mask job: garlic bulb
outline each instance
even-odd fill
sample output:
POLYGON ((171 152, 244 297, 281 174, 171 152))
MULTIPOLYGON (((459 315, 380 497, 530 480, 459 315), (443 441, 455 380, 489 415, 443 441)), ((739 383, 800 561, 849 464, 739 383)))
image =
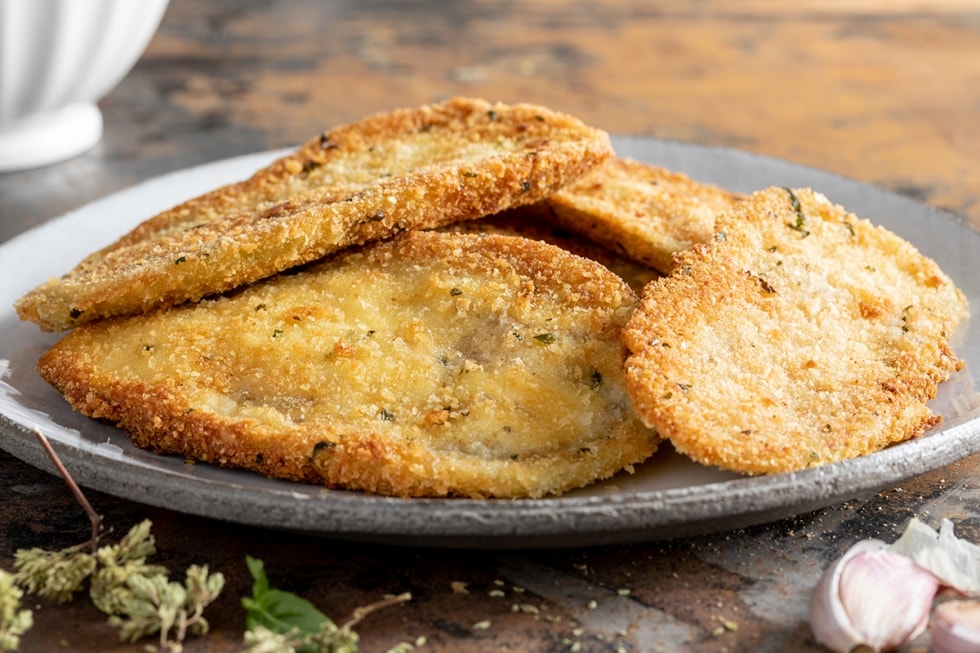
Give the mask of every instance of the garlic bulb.
POLYGON ((980 602, 974 601, 954 600, 941 603, 935 608, 930 626, 932 649, 933 653, 975 653, 980 650, 980 602))
POLYGON ((864 540, 854 545, 825 572, 817 586, 810 605, 811 627, 818 642, 837 653, 848 653, 860 646, 869 651, 880 652, 897 649, 920 634, 928 624, 933 600, 939 588, 939 581, 932 573, 920 567, 907 557, 889 550, 888 545, 878 540, 864 540))

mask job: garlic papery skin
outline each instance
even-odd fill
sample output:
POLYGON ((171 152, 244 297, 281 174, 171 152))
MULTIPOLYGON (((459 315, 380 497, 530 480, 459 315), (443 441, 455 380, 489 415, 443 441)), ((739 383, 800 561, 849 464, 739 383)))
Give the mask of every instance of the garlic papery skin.
POLYGON ((913 517, 909 523, 903 535, 890 547, 892 551, 903 554, 934 574, 941 580, 944 585, 964 595, 980 596, 980 546, 954 536, 954 525, 949 519, 943 519, 938 532, 913 517))
POLYGON ((964 600, 953 600, 938 604, 934 610, 930 626, 931 642, 931 650, 935 653, 975 653, 980 651, 980 602, 964 600))
POLYGON ((909 558, 891 551, 885 543, 878 540, 865 540, 857 543, 823 573, 812 597, 810 608, 811 629, 819 643, 838 653, 849 653, 859 647, 866 651, 881 652, 895 650, 922 633, 928 625, 932 602, 939 588, 939 581, 934 575, 918 566, 909 558))

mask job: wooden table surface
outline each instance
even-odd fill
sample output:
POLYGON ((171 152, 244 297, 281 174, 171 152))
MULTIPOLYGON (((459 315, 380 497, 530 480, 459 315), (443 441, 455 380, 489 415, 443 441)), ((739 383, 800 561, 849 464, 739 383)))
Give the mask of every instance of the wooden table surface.
MULTIPOLYGON (((224 157, 297 144, 327 127, 375 112, 460 95, 539 103, 574 114, 606 131, 738 148, 832 171, 880 186, 959 214, 980 229, 980 4, 964 0, 740 1, 543 0, 539 2, 319 0, 172 0, 158 33, 131 74, 101 102, 107 131, 97 148, 70 161, 36 170, 0 175, 0 241, 76 207, 155 175, 224 157)), ((964 537, 980 540, 980 457, 974 457, 876 494, 776 523, 721 534, 666 542, 544 551, 458 551, 342 542, 226 524, 91 492, 88 498, 118 532, 147 517, 153 520, 162 563, 177 571, 201 562, 226 575, 228 586, 207 613, 213 629, 208 638, 188 640, 185 651, 238 651, 245 622, 239 600, 251 590, 244 555, 263 558, 276 585, 301 594, 338 619, 384 595, 411 591, 411 602, 375 613, 359 624, 363 651, 384 651, 404 641, 424 651, 819 651, 808 629, 809 592, 825 566, 859 538, 895 539, 912 515, 937 526, 940 517, 951 517, 964 537)), ((10 569, 15 550, 29 546, 62 547, 85 540, 89 524, 62 481, 0 452, 0 566, 10 569)), ((62 605, 31 601, 37 624, 23 640, 21 651, 142 651, 145 643, 119 644, 115 632, 85 599, 62 605)))

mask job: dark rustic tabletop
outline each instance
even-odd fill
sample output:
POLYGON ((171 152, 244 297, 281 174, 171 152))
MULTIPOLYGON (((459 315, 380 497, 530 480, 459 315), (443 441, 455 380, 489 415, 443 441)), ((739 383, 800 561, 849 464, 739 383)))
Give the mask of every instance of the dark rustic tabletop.
MULTIPOLYGON (((106 135, 95 149, 59 165, 0 175, 0 242, 73 208, 156 175, 235 155, 294 145, 330 126, 374 112, 462 95, 538 103, 571 113, 611 132, 738 148, 832 171, 956 212, 980 229, 980 7, 973 1, 858 0, 848 3, 708 0, 695 3, 680 0, 396 2, 377 0, 172 0, 158 32, 134 70, 102 102, 106 135)), ((245 619, 239 600, 251 591, 245 555, 263 559, 275 584, 304 596, 338 620, 385 595, 412 592, 412 601, 373 613, 358 625, 362 650, 479 651, 818 651, 806 619, 810 592, 826 565, 861 537, 894 540, 913 515, 935 526, 947 516, 966 539, 980 540, 980 457, 972 457, 878 493, 776 523, 691 539, 591 548, 520 551, 446 550, 336 541, 222 523, 89 491, 88 499, 117 532, 147 517, 153 521, 161 562, 175 571, 200 562, 226 575, 228 585, 207 614, 212 628, 207 638, 187 640, 186 652, 239 650, 245 619)), ((0 566, 9 570, 16 550, 34 545, 57 549, 86 539, 88 520, 63 482, 0 451, 0 566)), ((101 614, 83 599, 64 604, 30 600, 36 623, 20 646, 23 651, 143 651, 145 643, 123 644, 101 614)))

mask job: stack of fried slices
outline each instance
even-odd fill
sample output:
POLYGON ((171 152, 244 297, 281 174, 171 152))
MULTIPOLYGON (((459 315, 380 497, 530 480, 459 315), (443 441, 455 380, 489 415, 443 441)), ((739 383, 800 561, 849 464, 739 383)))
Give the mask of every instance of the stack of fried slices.
POLYGON ((606 133, 543 107, 457 99, 383 114, 329 130, 242 182, 222 187, 159 214, 16 302, 17 313, 46 330, 71 331, 39 359, 38 370, 79 412, 120 425, 141 448, 278 477, 393 496, 537 497, 591 484, 649 459, 663 439, 699 462, 749 474, 782 472, 856 456, 920 435, 939 421, 925 403, 959 364, 948 339, 967 309, 964 297, 938 267, 897 236, 858 218, 809 189, 768 188, 746 197, 647 164, 615 157, 606 133))

